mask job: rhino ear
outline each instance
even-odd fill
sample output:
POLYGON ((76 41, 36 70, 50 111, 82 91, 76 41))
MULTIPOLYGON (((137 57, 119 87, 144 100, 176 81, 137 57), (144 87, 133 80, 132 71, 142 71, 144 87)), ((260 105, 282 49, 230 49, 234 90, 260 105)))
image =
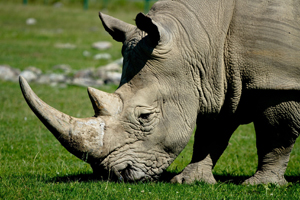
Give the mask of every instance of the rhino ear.
POLYGON ((151 40, 155 45, 156 46, 160 40, 161 38, 161 36, 158 25, 149 17, 143 14, 144 13, 139 13, 136 17, 136 24, 139 29, 146 32, 149 36, 151 40))
POLYGON ((105 29, 113 38, 115 40, 119 42, 123 42, 126 40, 128 33, 137 28, 135 26, 127 23, 115 18, 108 15, 102 14, 104 13, 99 12, 99 16, 105 29))

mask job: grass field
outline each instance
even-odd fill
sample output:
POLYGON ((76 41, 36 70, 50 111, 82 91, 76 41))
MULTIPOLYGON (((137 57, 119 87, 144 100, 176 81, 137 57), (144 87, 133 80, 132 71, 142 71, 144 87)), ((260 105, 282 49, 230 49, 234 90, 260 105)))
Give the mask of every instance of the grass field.
MULTIPOLYGON (((252 124, 239 127, 231 139, 227 149, 218 162, 213 172, 219 183, 212 185, 198 183, 187 185, 171 184, 166 182, 140 183, 118 183, 95 180, 92 175, 92 171, 89 165, 67 152, 30 110, 22 96, 18 83, 0 81, 0 199, 300 199, 300 171, 300 145, 297 141, 290 160, 286 174, 289 184, 281 187, 274 185, 242 186, 239 183, 255 173, 257 160, 254 129, 252 124)), ((112 55, 112 60, 121 58, 120 52, 121 44, 112 41, 109 35, 104 31, 98 18, 97 8, 92 8, 84 11, 81 6, 65 6, 61 8, 56 8, 35 3, 24 6, 20 3, 16 3, 0 0, 0 64, 6 64, 17 68, 24 69, 29 66, 36 66, 45 72, 52 70, 52 66, 59 64, 68 64, 74 69, 83 69, 87 67, 98 67, 111 61, 98 61, 83 56, 82 52, 87 50, 95 54, 100 52, 91 48, 93 42, 107 40, 113 42, 113 48, 106 51, 112 55), (76 49, 57 49, 54 45, 58 43, 71 43, 76 45, 76 49), (37 19, 37 25, 28 26, 24 23, 29 16, 37 19)), ((89 117, 94 114, 85 88, 81 87, 70 86, 63 88, 31 84, 34 91, 50 105, 65 113, 77 117, 89 117)), ((143 6, 132 4, 120 5, 114 9, 109 9, 105 12, 133 24, 136 13, 143 11, 143 6), (121 6, 126 6, 124 10, 121 6)), ((193 139, 168 169, 169 173, 178 173, 188 164, 191 158, 193 139)), ((110 92, 115 90, 117 86, 107 86, 100 89, 110 92)))

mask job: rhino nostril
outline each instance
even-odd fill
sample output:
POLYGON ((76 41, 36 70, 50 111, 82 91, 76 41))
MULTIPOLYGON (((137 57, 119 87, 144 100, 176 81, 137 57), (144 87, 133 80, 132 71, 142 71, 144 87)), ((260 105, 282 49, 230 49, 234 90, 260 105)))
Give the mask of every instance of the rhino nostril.
POLYGON ((121 183, 122 182, 124 181, 123 176, 119 176, 118 179, 121 183))
POLYGON ((121 176, 125 178, 127 180, 133 180, 132 173, 131 174, 132 169, 130 165, 127 165, 127 167, 120 171, 121 176))
POLYGON ((117 177, 118 181, 119 181, 123 182, 124 180, 122 174, 114 167, 112 167, 112 170, 115 176, 117 177))

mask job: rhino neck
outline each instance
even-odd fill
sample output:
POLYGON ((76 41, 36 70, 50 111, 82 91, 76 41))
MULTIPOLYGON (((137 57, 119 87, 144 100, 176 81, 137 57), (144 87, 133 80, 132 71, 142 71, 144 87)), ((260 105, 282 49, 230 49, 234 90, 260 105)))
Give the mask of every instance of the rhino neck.
POLYGON ((164 27, 177 27, 172 29, 174 37, 180 52, 181 58, 183 62, 183 68, 178 69, 189 76, 184 76, 179 80, 184 80, 189 85, 194 87, 193 90, 198 101, 198 112, 204 115, 213 117, 220 112, 225 100, 228 86, 226 74, 226 66, 224 61, 225 47, 226 39, 234 10, 234 1, 162 1, 157 3, 149 13, 154 20, 162 22, 164 27))

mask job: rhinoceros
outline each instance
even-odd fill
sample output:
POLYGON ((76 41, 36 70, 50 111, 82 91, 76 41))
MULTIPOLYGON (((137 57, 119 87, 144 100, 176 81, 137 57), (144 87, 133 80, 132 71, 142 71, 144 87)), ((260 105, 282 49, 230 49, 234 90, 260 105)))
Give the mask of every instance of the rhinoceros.
POLYGON ((155 3, 147 15, 140 13, 136 16, 135 26, 99 12, 104 29, 116 40, 123 43, 122 54, 124 58, 122 77, 118 89, 111 94, 89 87, 88 91, 95 113, 93 117, 84 119, 74 118, 50 107, 35 95, 24 78, 20 76, 20 85, 26 101, 37 116, 67 150, 79 158, 90 164, 95 174, 100 177, 115 177, 120 180, 135 181, 156 180, 186 146, 196 126, 194 151, 191 163, 179 174, 172 178, 170 182, 189 183, 196 181, 217 183, 211 171, 226 147, 231 136, 239 125, 253 122, 256 130, 258 165, 256 173, 243 183, 250 184, 271 183, 286 184, 284 175, 292 148, 299 133, 300 123, 300 2, 295 0, 251 0, 161 0, 155 3))

